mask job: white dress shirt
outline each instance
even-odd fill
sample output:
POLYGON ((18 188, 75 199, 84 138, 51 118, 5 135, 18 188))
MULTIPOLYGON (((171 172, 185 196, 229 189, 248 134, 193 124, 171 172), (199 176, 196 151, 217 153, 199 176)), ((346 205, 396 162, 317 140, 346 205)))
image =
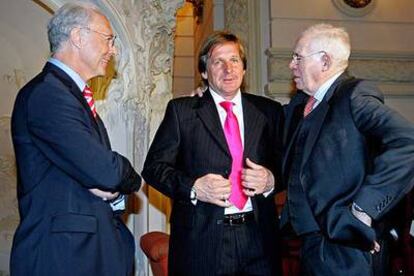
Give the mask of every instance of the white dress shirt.
POLYGON ((344 72, 342 71, 333 76, 320 86, 320 87, 313 96, 316 100, 312 108, 312 110, 314 110, 324 98, 327 92, 336 79, 344 72))
MULTIPOLYGON (((242 142, 244 148, 244 127, 243 112, 241 94, 240 89, 235 96, 231 101, 234 105, 233 106, 233 111, 238 121, 239 125, 240 135, 242 142)), ((209 88, 219 114, 221 124, 224 130, 224 125, 227 114, 226 110, 219 104, 227 99, 225 99, 213 90, 209 88)), ((225 214, 229 214, 240 213, 248 212, 253 210, 251 200, 249 196, 243 209, 241 210, 234 206, 229 207, 225 209, 225 214)))

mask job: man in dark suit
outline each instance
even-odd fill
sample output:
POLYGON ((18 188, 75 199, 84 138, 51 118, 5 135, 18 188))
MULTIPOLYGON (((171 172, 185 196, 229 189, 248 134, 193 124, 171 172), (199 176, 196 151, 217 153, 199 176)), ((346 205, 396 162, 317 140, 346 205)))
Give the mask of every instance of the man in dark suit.
POLYGON ((18 93, 12 116, 12 134, 18 169, 18 201, 21 220, 14 237, 10 266, 11 275, 131 275, 133 267, 134 253, 134 242, 133 237, 120 218, 119 214, 124 203, 124 195, 138 190, 141 184, 141 179, 126 158, 111 150, 106 130, 95 109, 91 92, 85 82, 92 78, 104 74, 109 61, 116 51, 114 44, 115 37, 108 20, 95 6, 83 4, 66 4, 57 11, 48 24, 48 34, 52 55, 41 73, 32 80, 18 93))
POLYGON ((298 91, 286 108, 286 124, 284 140, 287 146, 283 162, 283 174, 287 188, 287 201, 282 213, 281 224, 283 229, 291 227, 302 240, 302 251, 301 256, 303 275, 372 275, 372 254, 381 254, 381 249, 377 240, 376 225, 381 219, 413 186, 414 166, 414 126, 383 103, 383 97, 376 87, 368 82, 351 77, 345 72, 350 54, 350 41, 348 35, 344 29, 325 24, 319 24, 306 29, 297 40, 290 66, 298 91))
POLYGON ((171 235, 169 253, 169 274, 174 275, 278 275, 277 217, 273 195, 279 182, 276 178, 280 177, 282 110, 280 104, 265 98, 240 92, 246 66, 246 59, 244 49, 236 35, 224 32, 215 32, 207 38, 201 48, 199 55, 199 71, 208 88, 202 97, 189 97, 176 99, 169 102, 165 116, 156 134, 147 156, 142 174, 146 182, 174 200, 171 217, 171 235))

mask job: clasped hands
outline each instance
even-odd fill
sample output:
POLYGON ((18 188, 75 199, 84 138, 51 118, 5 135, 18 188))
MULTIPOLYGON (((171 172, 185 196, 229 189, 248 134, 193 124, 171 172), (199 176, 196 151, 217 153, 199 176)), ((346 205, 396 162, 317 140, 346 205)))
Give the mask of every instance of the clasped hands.
MULTIPOLYGON (((231 193, 231 181, 218 174, 206 174, 195 181, 193 188, 195 189, 197 196, 197 200, 214 204, 223 207, 229 207, 232 205, 228 200, 231 193)), ((275 183, 273 174, 266 168, 253 162, 248 157, 246 160, 246 168, 243 169, 241 178, 242 180, 243 192, 250 197, 271 191, 274 187, 275 183)))
POLYGON ((112 192, 105 191, 95 188, 91 189, 89 189, 90 192, 96 196, 100 197, 102 200, 106 201, 110 201, 118 197, 119 196, 119 192, 112 193, 112 192))

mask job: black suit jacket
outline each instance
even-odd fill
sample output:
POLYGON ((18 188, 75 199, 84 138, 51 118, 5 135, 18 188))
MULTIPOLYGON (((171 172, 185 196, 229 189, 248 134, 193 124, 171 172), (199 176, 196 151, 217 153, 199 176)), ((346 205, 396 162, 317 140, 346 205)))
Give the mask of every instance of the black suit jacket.
MULTIPOLYGON (((414 176, 414 125, 383 104, 383 97, 376 87, 368 82, 354 79, 343 73, 332 85, 321 103, 317 106, 316 123, 311 128, 305 145, 300 174, 301 183, 306 194, 313 213, 323 234, 335 241, 365 249, 371 248, 376 237, 375 231, 355 218, 349 209, 353 201, 375 220, 379 220, 412 188, 414 176)), ((303 109, 308 96, 299 91, 286 108, 286 128, 284 140, 287 146, 283 166, 283 172, 286 183, 289 176, 289 169, 298 125, 303 116, 303 109)), ((282 215, 282 221, 287 221, 286 217, 282 215)))
POLYGON ((104 125, 98 116, 95 120, 87 103, 78 87, 67 74, 53 64, 47 63, 42 72, 32 80, 18 93, 12 116, 12 133, 18 171, 18 196, 20 216, 21 220, 14 237, 11 258, 11 275, 127 275, 127 270, 131 270, 133 258, 133 241, 132 236, 120 220, 115 217, 109 204, 87 190, 93 188, 114 192, 129 193, 139 189, 141 180, 126 158, 110 150, 109 140, 104 125))
MULTIPOLYGON (((174 200, 171 218, 171 231, 169 265, 169 272, 173 275, 214 275, 221 242, 223 225, 217 225, 216 221, 224 217, 224 208, 200 201, 194 206, 190 200, 190 191, 196 179, 209 173, 219 174, 228 179, 231 169, 231 157, 220 121, 219 115, 210 92, 206 92, 203 97, 181 98, 170 101, 167 107, 166 114, 156 134, 147 156, 142 174, 146 182, 174 200)), ((280 104, 265 98, 247 94, 242 94, 242 100, 244 123, 244 158, 248 158, 266 167, 272 171, 276 179, 276 186, 279 182, 281 157, 281 134, 283 114, 280 104)), ((253 207, 257 221, 262 232, 262 237, 270 261, 275 264, 277 229, 277 218, 273 196, 256 195, 252 200, 253 207)))

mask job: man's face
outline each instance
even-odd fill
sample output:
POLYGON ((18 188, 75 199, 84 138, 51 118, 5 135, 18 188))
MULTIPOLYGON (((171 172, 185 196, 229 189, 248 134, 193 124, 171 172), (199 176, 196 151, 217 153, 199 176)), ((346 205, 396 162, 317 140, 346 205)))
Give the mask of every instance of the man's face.
POLYGON ((207 68, 206 72, 202 73, 202 77, 208 81, 210 87, 224 98, 230 100, 235 96, 242 83, 245 72, 243 68, 243 62, 241 58, 237 44, 230 42, 226 42, 226 43, 215 46, 212 51, 207 61, 207 68))
POLYGON ((311 49, 309 39, 305 38, 301 38, 297 43, 294 52, 294 56, 289 64, 289 68, 291 69, 293 76, 297 89, 299 89, 310 95, 314 95, 322 83, 322 62, 321 57, 325 52, 311 49))
POLYGON ((112 56, 116 54, 116 49, 113 44, 114 40, 114 35, 112 29, 108 20, 102 15, 94 13, 88 26, 82 29, 83 35, 85 42, 80 54, 81 62, 83 63, 82 70, 87 79, 93 78, 93 77, 105 75, 106 69, 110 61, 112 56))

